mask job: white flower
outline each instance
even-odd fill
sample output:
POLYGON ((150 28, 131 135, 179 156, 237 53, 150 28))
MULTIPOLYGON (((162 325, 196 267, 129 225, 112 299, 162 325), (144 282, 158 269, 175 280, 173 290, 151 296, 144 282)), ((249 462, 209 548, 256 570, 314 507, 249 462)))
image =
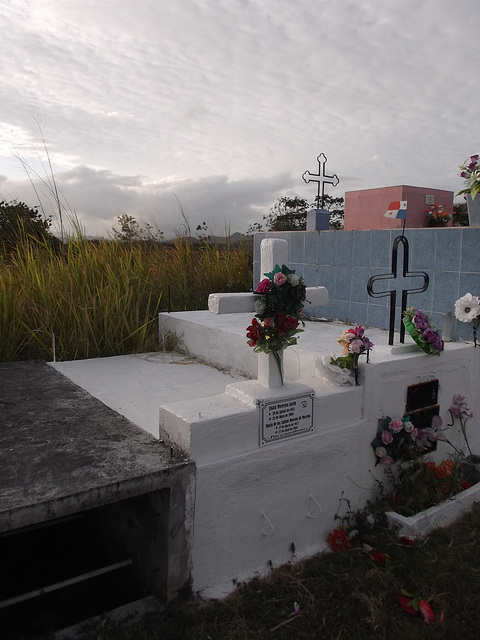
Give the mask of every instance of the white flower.
POLYGON ((384 458, 387 454, 387 450, 383 447, 380 446, 375 449, 375 455, 380 458, 384 458))
POLYGON ((410 421, 406 421, 403 425, 404 430, 408 433, 410 433, 413 431, 414 427, 413 423, 410 421))
POLYGON ((294 274, 288 274, 287 276, 287 280, 291 286, 296 286, 298 285, 300 281, 298 276, 294 274))
POLYGON ((455 302, 455 317, 462 322, 471 322, 480 316, 480 300, 477 296, 473 296, 471 293, 467 293, 455 302))

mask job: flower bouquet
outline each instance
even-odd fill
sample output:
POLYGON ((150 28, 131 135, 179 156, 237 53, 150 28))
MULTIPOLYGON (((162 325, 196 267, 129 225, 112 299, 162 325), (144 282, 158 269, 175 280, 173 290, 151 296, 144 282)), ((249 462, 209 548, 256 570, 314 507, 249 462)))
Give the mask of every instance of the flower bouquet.
POLYGON ((283 378, 280 354, 282 350, 289 346, 297 344, 297 334, 304 330, 299 327, 301 313, 304 307, 303 303, 306 298, 306 288, 302 277, 296 276, 295 272, 284 265, 280 268, 277 264, 273 271, 265 274, 265 278, 261 280, 255 292, 257 296, 255 304, 256 315, 247 329, 248 345, 253 348, 255 352, 272 353, 277 363, 282 383, 283 385, 283 378))
POLYGON ((457 195, 465 194, 469 194, 474 201, 476 194, 480 192, 480 167, 479 154, 471 155, 470 159, 466 159, 458 168, 460 177, 464 178, 466 186, 463 190, 459 191, 457 195))
POLYGON ((366 354, 368 363, 369 352, 373 347, 373 343, 368 339, 362 326, 357 327, 345 330, 337 341, 342 347, 342 355, 336 358, 330 358, 330 364, 341 368, 351 370, 354 374, 355 380, 355 384, 358 385, 358 363, 360 355, 366 354))
POLYGON ((404 312, 403 323, 407 331, 423 352, 432 355, 439 355, 444 348, 444 343, 439 333, 431 327, 428 317, 421 311, 412 306, 404 312))
POLYGON ((455 315, 458 320, 462 322, 468 322, 472 323, 473 330, 474 346, 477 347, 477 331, 480 321, 480 299, 469 292, 455 302, 455 315))
POLYGON ((444 435, 447 428, 442 429, 443 422, 440 416, 433 415, 430 426, 418 428, 406 417, 392 420, 389 416, 378 421, 376 438, 370 443, 375 452, 376 464, 383 463, 392 488, 389 493, 381 498, 378 506, 383 506, 404 516, 410 517, 444 501, 480 482, 480 473, 478 467, 480 457, 472 454, 466 431, 467 421, 474 415, 467 405, 465 396, 454 394, 449 410, 453 421, 446 427, 453 427, 456 421, 470 455, 466 456, 461 446, 456 446, 444 435), (453 448, 451 457, 436 464, 432 461, 420 460, 421 456, 432 451, 435 442, 444 442, 453 448), (398 463, 393 470, 394 463, 398 463))
POLYGON ((434 205, 426 209, 427 219, 427 224, 430 226, 444 226, 451 220, 452 214, 447 211, 447 205, 434 205))

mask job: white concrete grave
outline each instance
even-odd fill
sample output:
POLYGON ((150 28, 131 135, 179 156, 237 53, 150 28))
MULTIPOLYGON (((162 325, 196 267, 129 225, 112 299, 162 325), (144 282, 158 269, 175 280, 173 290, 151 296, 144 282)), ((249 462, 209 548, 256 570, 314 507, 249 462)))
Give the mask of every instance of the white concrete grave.
MULTIPOLYGON (((177 331, 190 353, 215 366, 246 374, 251 379, 232 381, 221 394, 200 399, 166 403, 160 408, 160 432, 162 437, 182 447, 197 466, 196 481, 194 539, 192 553, 192 588, 206 596, 218 597, 233 590, 235 583, 268 571, 269 566, 286 562, 292 558, 293 542, 297 559, 325 549, 327 534, 339 524, 334 519, 342 493, 350 500, 353 508, 362 506, 374 493, 372 474, 382 478, 382 469, 377 467, 370 443, 375 436, 378 418, 383 415, 403 416, 407 386, 434 378, 439 379, 441 408, 447 423, 446 412, 454 393, 467 394, 475 414, 480 402, 474 390, 480 371, 480 362, 471 346, 450 343, 440 358, 425 355, 418 349, 392 352, 386 331, 368 328, 367 333, 374 345, 369 364, 360 363, 360 386, 338 386, 331 383, 319 363, 333 352, 339 355, 337 339, 346 326, 340 323, 307 323, 296 345, 284 350, 285 385, 273 386, 261 377, 255 352, 247 345, 246 328, 252 320, 252 311, 242 306, 248 295, 224 297, 231 305, 229 313, 195 312, 160 314, 161 330, 177 331), (294 436, 287 430, 290 424, 297 428, 294 436), (271 431, 274 420, 279 422, 277 431, 271 431)), ((270 257, 262 255, 262 273, 271 271, 276 264, 286 263, 286 245, 268 243, 270 257), (277 246, 284 256, 279 258, 275 250, 277 246)), ((440 444, 435 455, 437 461, 446 455, 440 444)))
MULTIPOLYGON (((333 385, 321 365, 323 359, 341 353, 336 341, 346 326, 337 322, 307 322, 304 333, 299 334, 298 344, 284 350, 285 386, 271 387, 258 381, 258 355, 247 345, 246 330, 252 319, 252 313, 239 306, 237 312, 212 313, 208 310, 159 314, 160 333, 176 332, 190 355, 161 361, 125 356, 123 381, 115 377, 115 398, 109 400, 108 386, 94 370, 111 380, 116 358, 54 365, 68 376, 74 368, 79 381, 81 368, 92 383, 92 393, 110 406, 111 401, 128 408, 128 417, 137 424, 151 422, 151 411, 145 414, 145 394, 137 392, 148 387, 148 408, 158 407, 158 426, 156 436, 182 449, 185 455, 195 462, 196 474, 191 490, 194 495, 194 511, 184 516, 193 519, 191 557, 192 592, 217 598, 231 592, 237 583, 267 572, 274 566, 325 550, 327 534, 339 524, 335 519, 343 493, 353 508, 363 507, 376 488, 371 475, 383 478, 382 465, 376 466, 371 442, 375 436, 379 416, 403 417, 409 386, 434 379, 438 380, 438 401, 444 424, 449 422, 448 408, 455 393, 465 395, 475 416, 480 415, 480 396, 477 392, 480 369, 479 349, 469 344, 449 342, 440 357, 428 356, 416 348, 393 349, 388 344, 388 332, 368 327, 366 333, 374 344, 369 364, 360 363, 360 387, 333 385), (131 365, 135 363, 135 386, 132 382, 131 365), (216 374, 207 380, 207 368, 216 374)), ((440 443, 432 458, 437 462, 448 457, 448 445, 440 443)), ((480 433, 472 428, 470 442, 473 450, 480 451, 480 433)), ((448 436, 458 445, 460 436, 451 428, 448 436)), ((272 271, 274 264, 263 266, 263 272, 272 271)), ((271 260, 279 261, 273 250, 271 260)))

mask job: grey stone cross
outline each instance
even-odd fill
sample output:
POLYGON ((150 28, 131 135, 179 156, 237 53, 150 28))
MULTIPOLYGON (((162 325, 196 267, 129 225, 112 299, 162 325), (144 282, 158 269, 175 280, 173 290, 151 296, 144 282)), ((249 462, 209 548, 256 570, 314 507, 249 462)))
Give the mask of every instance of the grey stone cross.
POLYGON ((312 181, 318 183, 318 187, 316 200, 317 208, 323 210, 324 192, 325 183, 331 183, 334 187, 338 185, 339 179, 337 175, 329 176, 325 174, 325 165, 327 161, 327 158, 322 152, 317 158, 319 165, 319 169, 318 174, 313 174, 306 170, 302 176, 304 182, 308 183, 312 181))

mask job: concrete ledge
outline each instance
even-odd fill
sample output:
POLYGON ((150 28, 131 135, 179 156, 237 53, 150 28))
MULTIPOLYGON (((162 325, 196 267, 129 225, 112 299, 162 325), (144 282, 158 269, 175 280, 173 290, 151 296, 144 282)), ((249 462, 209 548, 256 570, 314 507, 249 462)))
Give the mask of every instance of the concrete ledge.
MULTIPOLYGON (((242 313, 255 313, 255 295, 252 293, 214 293, 209 295, 208 304, 208 308, 211 313, 219 314, 242 313)), ((307 287, 305 306, 312 306, 313 307, 326 305, 329 300, 328 290, 322 286, 317 287, 307 287)))
POLYGON ((255 296, 251 293, 214 293, 209 295, 208 302, 208 308, 211 313, 219 314, 238 313, 255 313, 255 296))
POLYGON ((399 514, 395 512, 387 512, 386 515, 389 526, 397 532, 401 536, 422 536, 426 535, 437 528, 446 526, 456 521, 476 503, 480 500, 480 483, 479 483, 441 503, 412 516, 408 517, 399 514))

